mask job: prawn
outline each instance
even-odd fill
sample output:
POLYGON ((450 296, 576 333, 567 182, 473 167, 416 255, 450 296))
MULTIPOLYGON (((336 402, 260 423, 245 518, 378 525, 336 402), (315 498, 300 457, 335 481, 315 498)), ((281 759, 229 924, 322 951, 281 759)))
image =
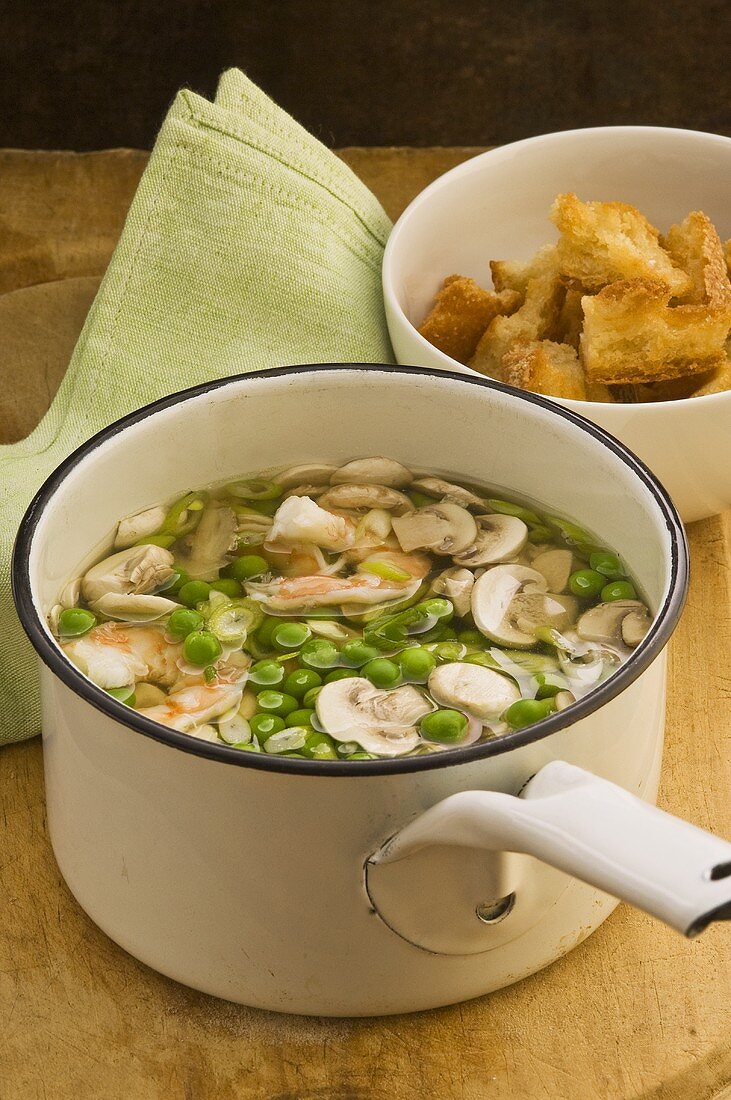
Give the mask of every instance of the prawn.
POLYGON ((188 732, 241 705, 242 687, 223 684, 207 685, 203 683, 186 687, 169 695, 165 702, 148 708, 140 708, 138 713, 163 725, 181 732, 188 732))
POLYGON ((180 678, 179 662, 183 652, 182 644, 168 640, 163 627, 149 624, 134 624, 109 622, 95 627, 81 638, 62 644, 63 651, 85 675, 100 687, 107 689, 125 687, 142 680, 170 687, 180 678))
POLYGON ((398 583, 366 572, 346 577, 315 575, 277 579, 265 584, 248 583, 247 590, 250 596, 260 602, 268 609, 275 612, 288 612, 342 603, 364 605, 378 604, 392 600, 401 600, 411 595, 418 589, 420 582, 418 578, 398 583))

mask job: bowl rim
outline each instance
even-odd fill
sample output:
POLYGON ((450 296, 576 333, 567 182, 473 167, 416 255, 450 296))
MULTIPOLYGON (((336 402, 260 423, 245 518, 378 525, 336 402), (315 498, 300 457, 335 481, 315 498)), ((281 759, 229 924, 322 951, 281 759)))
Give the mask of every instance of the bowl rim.
POLYGON ((230 376, 187 388, 152 402, 105 427, 76 449, 51 473, 33 498, 20 524, 13 549, 11 575, 13 596, 20 622, 44 665, 80 698, 121 725, 165 745, 208 760, 284 774, 331 776, 388 776, 473 763, 539 741, 583 719, 621 693, 643 673, 662 651, 676 626, 687 596, 689 563, 687 542, 681 520, 665 489, 646 466, 630 450, 596 424, 539 395, 513 389, 491 379, 423 367, 360 363, 332 363, 282 367, 230 376), (274 379, 347 372, 423 376, 496 391, 520 403, 535 405, 588 434, 623 462, 650 492, 664 520, 670 545, 670 579, 667 594, 645 639, 612 677, 567 709, 559 711, 533 725, 480 744, 423 756, 360 761, 318 761, 241 751, 221 743, 204 741, 165 727, 124 705, 88 679, 66 656, 47 632, 31 592, 30 555, 38 523, 57 491, 76 466, 104 444, 142 421, 188 400, 230 386, 262 386, 274 379))
MULTIPOLYGON (((382 290, 388 311, 389 329, 392 316, 406 325, 424 348, 441 358, 447 369, 481 377, 480 373, 452 358, 426 340, 406 315, 396 295, 393 274, 393 257, 398 247, 401 230, 416 208, 428 201, 432 193, 439 190, 453 180, 476 171, 483 162, 503 153, 573 135, 626 134, 673 134, 713 140, 719 144, 731 145, 731 137, 711 132, 684 128, 643 125, 619 125, 615 126, 591 126, 543 133, 491 148, 468 158, 439 175, 417 194, 403 210, 394 224, 385 247, 382 268, 382 290)), ((701 396, 642 403, 620 402, 606 403, 555 397, 554 400, 586 417, 591 418, 591 411, 600 405, 603 413, 616 408, 618 417, 628 410, 633 410, 683 406, 691 402, 731 399, 731 389, 701 396)))

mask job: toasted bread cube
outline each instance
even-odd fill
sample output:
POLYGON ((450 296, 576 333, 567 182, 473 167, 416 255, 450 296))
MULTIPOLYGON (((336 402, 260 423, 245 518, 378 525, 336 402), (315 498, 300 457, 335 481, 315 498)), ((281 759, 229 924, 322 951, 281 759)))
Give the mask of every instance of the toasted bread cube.
POLYGON ((560 273, 582 283, 587 290, 598 291, 617 280, 650 279, 664 283, 675 297, 690 291, 691 283, 689 276, 674 264, 659 242, 659 233, 635 207, 620 202, 581 202, 572 192, 557 196, 550 216, 561 233, 557 248, 560 273))
POLYGON ((552 339, 556 331, 560 312, 565 294, 565 289, 560 279, 553 273, 529 280, 524 303, 510 316, 498 316, 492 321, 482 337, 469 364, 473 369, 497 379, 502 379, 502 359, 515 342, 552 339))
POLYGON ((507 384, 547 396, 582 400, 586 398, 584 372, 575 349, 569 345, 544 340, 517 343, 504 355, 502 363, 503 379, 507 384))
POLYGON ((726 263, 728 276, 731 280, 731 238, 725 242, 724 246, 724 252, 726 263))
POLYGON ((692 284, 690 290, 680 298, 682 302, 708 305, 712 307, 722 307, 731 303, 731 288, 723 246, 712 222, 703 212, 697 211, 689 214, 683 222, 670 228, 665 241, 665 246, 675 262, 689 275, 692 284))
POLYGON ((725 359, 724 344, 731 321, 731 308, 710 309, 706 306, 692 305, 668 306, 671 291, 662 283, 649 280, 617 281, 596 295, 583 297, 584 324, 580 348, 588 382, 615 385, 655 382, 717 369, 725 359))
POLYGON ((666 381, 641 385, 617 387, 621 394, 617 399, 632 402, 648 402, 671 401, 707 395, 731 390, 731 359, 727 358, 719 367, 711 371, 666 381))
POLYGON ((583 312, 581 302, 584 292, 579 284, 571 283, 566 289, 565 299, 559 317, 557 339, 562 343, 568 344, 578 350, 581 331, 583 326, 583 312))
POLYGON ((526 262, 490 260, 490 265, 494 287, 497 292, 512 290, 525 297, 529 280, 546 275, 558 273, 558 264, 557 253, 555 245, 546 245, 539 249, 532 259, 526 262))
POLYGON ((693 391, 689 396, 698 397, 731 390, 731 358, 727 358, 725 362, 705 378, 700 386, 693 391))
POLYGON ((446 278, 430 312, 420 327, 419 332, 436 347, 447 355, 466 365, 475 351, 480 338, 492 320, 497 316, 514 310, 520 304, 520 297, 516 292, 508 290, 502 293, 493 293, 483 289, 471 278, 453 275, 446 278))

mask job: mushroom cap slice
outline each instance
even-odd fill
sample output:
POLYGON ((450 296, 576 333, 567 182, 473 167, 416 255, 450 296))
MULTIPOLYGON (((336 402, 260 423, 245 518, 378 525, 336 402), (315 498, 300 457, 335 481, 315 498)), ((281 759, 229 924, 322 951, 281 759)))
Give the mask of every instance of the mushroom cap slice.
POLYGON ((124 549, 97 563, 84 574, 81 583, 81 594, 91 604, 109 593, 122 594, 150 594, 174 577, 173 556, 167 549, 151 544, 145 544, 124 549))
POLYGON ((574 567, 574 561, 571 549, 557 548, 540 553, 534 557, 531 564, 533 568, 541 572, 546 580, 549 590, 554 593, 561 593, 565 590, 574 567))
POLYGON ((413 504, 406 495, 392 488, 376 483, 361 484, 348 482, 331 486, 319 499, 320 505, 325 508, 356 510, 384 509, 399 515, 413 510, 413 504))
POLYGON ((631 648, 636 648, 648 632, 652 623, 652 617, 649 611, 641 601, 631 600, 618 600, 596 605, 583 613, 578 620, 576 630, 579 637, 585 640, 611 645, 623 644, 631 648))
POLYGON ((316 706, 317 718, 324 730, 340 742, 357 741, 366 751, 389 757, 401 756, 415 748, 420 739, 415 724, 434 708, 419 689, 409 684, 392 690, 378 689, 364 677, 350 677, 324 685, 317 697, 316 706))
POLYGON ((163 506, 154 506, 119 520, 113 546, 120 549, 127 548, 159 531, 166 518, 167 512, 163 506))
POLYGON ((113 619, 131 623, 140 622, 151 622, 171 613, 180 607, 179 603, 161 596, 142 594, 108 593, 91 604, 92 610, 113 619))
POLYGON ((394 459, 378 456, 354 460, 334 470, 330 478, 330 483, 334 485, 341 484, 374 484, 394 488, 402 488, 411 484, 413 480, 413 475, 409 469, 394 459))
POLYGON ((514 681, 507 676, 488 668, 465 662, 452 662, 437 667, 431 674, 428 681, 429 692, 439 704, 462 711, 472 717, 484 720, 498 719, 510 705, 522 697, 520 690, 514 681))
POLYGON ((528 538, 528 527, 523 521, 516 517, 505 514, 496 513, 489 515, 477 517, 478 527, 477 539, 473 544, 461 553, 453 555, 456 564, 474 567, 500 563, 514 558, 524 547, 528 538))
POLYGON ((474 575, 466 568, 455 567, 446 570, 438 575, 432 583, 432 589, 434 593, 445 596, 452 602, 454 610, 458 617, 462 617, 470 611, 471 603, 471 594, 475 581, 474 575))
POLYGON ((393 518, 393 529, 403 550, 407 553, 419 549, 426 549, 441 555, 457 555, 475 542, 477 535, 477 525, 473 516, 462 506, 450 501, 442 502, 422 508, 407 515, 393 518))
POLYGON ((335 465, 319 463, 304 463, 292 467, 274 476, 273 480, 285 490, 300 485, 324 486, 328 484, 331 476, 337 468, 335 465))
POLYGON ((489 638, 502 645, 517 648, 528 648, 534 644, 541 628, 549 628, 559 632, 574 622, 578 613, 579 603, 573 596, 548 593, 545 577, 535 569, 515 563, 490 567, 478 578, 472 593, 472 612, 478 629, 489 638))
POLYGON ((208 580, 216 578, 219 569, 227 563, 227 554, 235 546, 238 527, 238 520, 232 509, 208 504, 204 509, 197 527, 186 539, 187 549, 185 553, 180 555, 180 561, 191 578, 208 580))
POLYGON ((435 477, 425 477, 414 480, 412 487, 430 496, 450 500, 465 507, 475 507, 485 509, 485 501, 471 491, 460 485, 435 477))

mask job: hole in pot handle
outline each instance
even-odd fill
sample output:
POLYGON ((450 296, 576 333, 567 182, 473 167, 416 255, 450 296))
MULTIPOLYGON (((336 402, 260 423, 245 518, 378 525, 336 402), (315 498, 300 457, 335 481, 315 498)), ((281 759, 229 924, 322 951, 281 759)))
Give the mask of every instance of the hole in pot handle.
POLYGON ((499 792, 474 790, 458 793, 439 802, 402 829, 368 860, 371 864, 393 863, 427 846, 436 844, 525 853, 652 914, 689 937, 699 934, 710 922, 731 918, 731 877, 717 871, 731 862, 731 844, 641 800, 615 784, 564 761, 554 761, 544 766, 517 797, 499 792))

